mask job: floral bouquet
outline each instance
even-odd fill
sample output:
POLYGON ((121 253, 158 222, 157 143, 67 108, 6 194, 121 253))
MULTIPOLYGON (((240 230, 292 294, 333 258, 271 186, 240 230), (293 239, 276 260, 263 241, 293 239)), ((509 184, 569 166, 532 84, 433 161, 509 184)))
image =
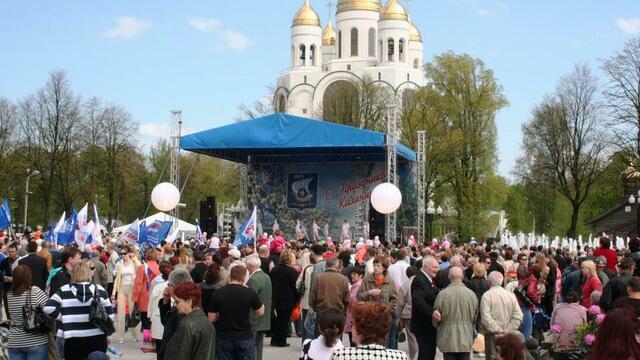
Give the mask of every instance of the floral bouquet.
MULTIPOLYGON (((586 353, 590 352, 596 340, 596 335, 598 327, 604 320, 606 316, 598 305, 592 305, 587 312, 587 321, 576 326, 571 335, 571 346, 563 348, 558 347, 554 347, 555 359, 583 359, 586 353)), ((552 324, 550 329, 552 334, 557 337, 561 334, 563 330, 559 324, 552 324)))

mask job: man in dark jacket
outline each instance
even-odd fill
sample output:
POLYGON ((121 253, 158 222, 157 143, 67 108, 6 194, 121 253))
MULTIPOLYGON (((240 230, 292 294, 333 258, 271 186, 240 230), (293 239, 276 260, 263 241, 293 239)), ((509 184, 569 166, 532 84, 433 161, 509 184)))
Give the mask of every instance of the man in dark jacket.
POLYGON ((635 270, 635 262, 630 258, 625 258, 620 262, 619 269, 620 275, 610 280, 604 288, 600 302, 600 305, 605 312, 610 310, 614 301, 623 296, 627 296, 627 286, 635 270))
POLYGON ((18 265, 25 265, 30 268, 32 277, 32 281, 33 285, 38 287, 44 291, 46 286, 46 283, 49 273, 47 266, 47 261, 43 258, 37 255, 36 256, 37 248, 37 243, 34 241, 30 241, 27 246, 28 255, 25 257, 19 260, 18 265))
POLYGON ((159 300, 158 306, 160 313, 162 323, 164 327, 162 341, 160 348, 157 353, 157 360, 164 360, 169 341, 178 328, 180 321, 183 317, 171 303, 171 298, 173 294, 173 290, 178 284, 189 282, 193 282, 191 277, 188 271, 184 269, 179 268, 172 271, 169 275, 167 288, 164 290, 162 299, 159 300))
POLYGON ((436 341, 437 331, 433 324, 432 320, 441 321, 440 313, 434 310, 434 304, 439 291, 434 282, 439 266, 437 261, 433 256, 428 256, 423 259, 423 266, 418 272, 413 281, 411 287, 412 311, 411 320, 411 331, 415 334, 418 341, 419 352, 418 357, 419 360, 434 360, 436 352, 436 341))
POLYGON ((50 286, 49 297, 53 296, 60 288, 70 282, 70 272, 74 265, 78 264, 82 261, 81 256, 81 252, 78 248, 70 247, 63 250, 60 258, 61 266, 59 269, 55 269, 51 272, 58 271, 51 280, 50 286))
POLYGON ((435 285, 441 290, 446 288, 450 283, 449 276, 450 268, 455 267, 463 268, 462 261, 462 257, 455 255, 449 259, 450 266, 444 269, 438 271, 435 278, 435 285))

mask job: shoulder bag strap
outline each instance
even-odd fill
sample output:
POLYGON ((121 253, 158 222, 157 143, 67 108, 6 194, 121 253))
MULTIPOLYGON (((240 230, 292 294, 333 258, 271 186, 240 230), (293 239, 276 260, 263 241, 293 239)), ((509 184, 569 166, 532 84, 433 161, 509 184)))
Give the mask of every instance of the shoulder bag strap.
POLYGON ((308 265, 308 266, 304 268, 303 273, 302 282, 305 283, 307 269, 315 265, 308 265))

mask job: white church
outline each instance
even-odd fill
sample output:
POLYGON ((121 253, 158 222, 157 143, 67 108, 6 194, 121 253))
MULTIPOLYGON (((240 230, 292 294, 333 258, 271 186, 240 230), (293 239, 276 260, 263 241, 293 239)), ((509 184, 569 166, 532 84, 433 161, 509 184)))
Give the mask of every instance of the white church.
POLYGON ((276 90, 273 101, 276 111, 317 119, 320 115, 325 94, 330 93, 332 87, 340 84, 345 81, 352 83, 368 77, 376 83, 387 87, 399 97, 405 89, 413 89, 426 85, 426 79, 423 73, 423 46, 421 34, 411 19, 405 7, 397 0, 390 0, 383 6, 379 0, 338 0, 334 26, 330 17, 323 30, 320 18, 308 0, 304 4, 295 14, 291 28, 291 52, 290 67, 277 79, 276 90))

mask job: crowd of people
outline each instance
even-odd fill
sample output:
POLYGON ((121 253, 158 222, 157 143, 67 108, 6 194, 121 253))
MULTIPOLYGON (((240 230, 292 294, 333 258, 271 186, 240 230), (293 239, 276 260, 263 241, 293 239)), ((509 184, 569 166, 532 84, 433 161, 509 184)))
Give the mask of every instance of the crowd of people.
POLYGON ((21 237, 0 234, 0 275, 2 279, 2 301, 9 324, 9 359, 104 359, 110 345, 141 341, 143 350, 156 353, 158 360, 205 359, 261 360, 267 338, 272 347, 289 347, 292 341, 300 341, 301 352, 291 358, 321 360, 434 359, 439 351, 445 359, 470 359, 474 351, 484 353, 486 359, 522 360, 535 358, 540 345, 552 342, 555 349, 575 348, 575 326, 584 323, 595 305, 600 309, 598 333, 590 340, 589 359, 640 359, 640 240, 632 238, 625 249, 613 250, 609 238, 600 238, 600 247, 574 250, 535 247, 513 248, 499 243, 473 242, 457 245, 445 241, 419 245, 408 239, 395 244, 371 240, 327 242, 287 241, 280 230, 270 236, 263 234, 253 245, 236 248, 217 238, 138 246, 117 237, 104 236, 104 245, 59 247, 46 242, 36 233, 21 237), (25 325, 34 319, 26 309, 55 320, 48 329, 35 331, 25 325), (113 329, 96 320, 95 309, 102 309, 105 319, 113 322, 113 329), (398 350, 399 343, 407 341, 408 352, 398 350))

